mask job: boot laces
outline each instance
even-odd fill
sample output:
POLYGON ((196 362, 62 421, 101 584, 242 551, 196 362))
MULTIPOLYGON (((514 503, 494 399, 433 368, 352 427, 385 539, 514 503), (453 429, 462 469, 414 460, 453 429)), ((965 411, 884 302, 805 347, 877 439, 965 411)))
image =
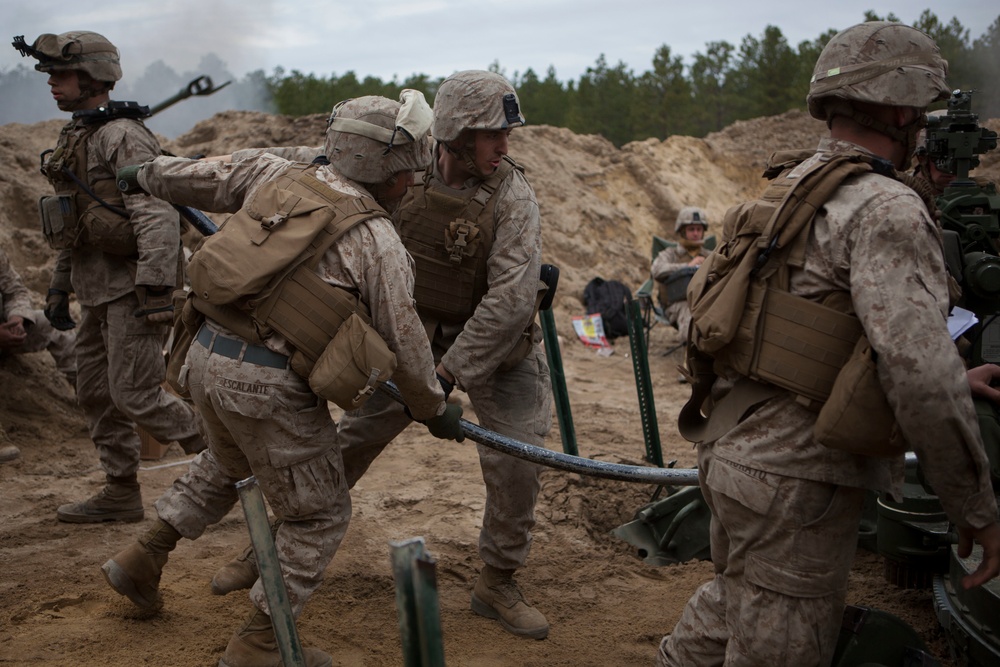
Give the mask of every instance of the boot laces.
POLYGON ((521 602, 527 603, 524 599, 523 595, 515 581, 511 578, 502 579, 494 583, 490 588, 495 591, 500 596, 512 603, 521 602))

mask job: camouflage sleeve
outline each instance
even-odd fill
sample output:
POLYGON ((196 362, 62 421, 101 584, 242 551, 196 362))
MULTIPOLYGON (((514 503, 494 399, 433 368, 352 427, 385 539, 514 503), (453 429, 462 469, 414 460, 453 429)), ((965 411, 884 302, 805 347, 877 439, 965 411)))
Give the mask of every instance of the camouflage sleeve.
POLYGON ((30 321, 34 320, 34 309, 29 291, 12 265, 7 254, 0 249, 0 296, 0 303, 3 309, 2 316, 3 321, 9 320, 13 316, 18 316, 30 321))
POLYGON ((323 154, 326 148, 322 146, 316 147, 275 147, 244 149, 232 152, 231 158, 233 162, 249 159, 254 159, 264 154, 271 154, 293 162, 303 162, 310 163, 317 157, 323 154))
POLYGON ((71 281, 71 266, 72 250, 66 249, 58 252, 50 283, 49 288, 59 290, 67 293, 73 293, 74 291, 71 281))
POLYGON ((369 305, 373 326, 397 357, 397 367, 393 379, 406 401, 412 415, 420 421, 438 415, 445 411, 444 394, 436 378, 434 362, 429 339, 416 311, 412 295, 413 287, 412 261, 389 220, 379 217, 351 231, 370 231, 363 243, 367 246, 359 255, 364 258, 362 296, 369 305))
MULTIPOLYGON (((178 254, 180 250, 180 230, 179 214, 170 204, 160 199, 139 194, 135 195, 124 195, 123 200, 136 236, 138 248, 138 258, 135 279, 135 284, 157 286, 173 286, 177 279, 178 254)), ((143 163, 161 154, 160 147, 152 133, 140 123, 133 121, 113 121, 106 124, 94 134, 90 144, 90 149, 110 172, 113 178, 119 168, 143 163)))
MULTIPOLYGON (((919 197, 901 186, 877 198, 858 215, 850 249, 850 286, 855 308, 878 358, 877 365, 879 376, 906 440, 918 457, 929 480, 951 520, 958 525, 979 528, 997 520, 997 508, 989 480, 988 463, 981 441, 964 366, 947 331, 947 284, 940 238, 919 197)), ((863 179, 856 189, 865 188, 863 179)))
POLYGON ((508 189, 497 193, 495 236, 487 266, 488 291, 449 349, 442 357, 443 366, 455 376, 462 387, 474 386, 492 375, 511 351, 532 319, 538 289, 541 264, 541 234, 539 210, 532 187, 516 170, 513 178, 507 180, 503 187, 508 189))
POLYGON ((654 278, 659 280, 663 280, 673 273, 688 266, 689 259, 686 252, 678 246, 676 247, 668 247, 661 251, 653 261, 651 267, 651 273, 654 278))
POLYGON ((257 158, 227 163, 216 161, 203 161, 161 156, 145 164, 139 174, 138 180, 143 189, 155 196, 176 204, 193 207, 204 211, 234 213, 240 209, 245 199, 262 184, 273 178, 288 166, 288 161, 269 155, 262 155, 257 158))

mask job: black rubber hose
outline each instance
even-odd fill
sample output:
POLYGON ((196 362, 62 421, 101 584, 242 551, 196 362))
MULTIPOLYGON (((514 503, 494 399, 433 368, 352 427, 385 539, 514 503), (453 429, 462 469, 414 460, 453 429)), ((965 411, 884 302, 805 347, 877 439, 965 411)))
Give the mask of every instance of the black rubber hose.
MULTIPOLYGON (((496 433, 463 419, 461 423, 466 437, 480 444, 509 455, 553 468, 594 477, 630 482, 675 486, 698 486, 697 470, 651 467, 609 463, 570 455, 521 442, 496 433)), ((397 387, 389 380, 379 388, 400 403, 405 403, 397 387)))

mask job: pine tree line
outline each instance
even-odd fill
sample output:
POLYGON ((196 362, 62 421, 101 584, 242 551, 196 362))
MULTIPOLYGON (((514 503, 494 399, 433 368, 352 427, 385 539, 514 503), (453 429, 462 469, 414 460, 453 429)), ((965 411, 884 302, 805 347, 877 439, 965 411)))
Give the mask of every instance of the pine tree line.
MULTIPOLYGON (((610 66, 603 54, 577 81, 562 82, 551 65, 543 77, 532 69, 509 76, 517 89, 528 123, 566 127, 578 133, 602 135, 619 146, 630 141, 681 135, 701 137, 741 120, 803 109, 813 68, 820 52, 837 30, 830 30, 793 48, 777 26, 768 25, 760 36, 746 35, 738 46, 722 41, 707 43, 703 52, 696 53, 688 66, 666 44, 658 48, 647 71, 637 74, 622 61, 610 66)), ((927 9, 913 25, 934 37, 949 65, 949 84, 955 88, 976 90, 973 109, 983 118, 1000 117, 1000 15, 983 35, 973 40, 956 17, 946 24, 927 9)), ((441 80, 422 75, 386 82, 370 76, 360 80, 354 72, 326 77, 278 68, 266 81, 278 113, 296 115, 328 112, 332 101, 374 93, 395 99, 403 88, 421 89, 431 100, 441 80)), ((891 14, 883 18, 867 11, 865 20, 899 20, 891 14)), ((499 61, 490 68, 506 75, 499 61)))

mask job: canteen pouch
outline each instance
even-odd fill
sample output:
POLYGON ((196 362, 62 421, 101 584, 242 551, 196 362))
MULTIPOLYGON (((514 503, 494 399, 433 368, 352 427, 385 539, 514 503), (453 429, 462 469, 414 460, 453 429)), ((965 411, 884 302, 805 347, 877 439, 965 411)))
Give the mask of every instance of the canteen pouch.
POLYGON ((352 313, 339 328, 316 362, 308 376, 309 387, 319 396, 334 403, 345 410, 353 410, 362 406, 375 390, 377 382, 389 380, 396 366, 396 358, 379 334, 356 313, 352 313))
POLYGON ((854 351, 837 376, 829 397, 819 412, 814 431, 816 441, 829 448, 877 458, 892 458, 903 454, 907 447, 877 376, 875 354, 866 336, 862 335, 855 346, 854 351))

